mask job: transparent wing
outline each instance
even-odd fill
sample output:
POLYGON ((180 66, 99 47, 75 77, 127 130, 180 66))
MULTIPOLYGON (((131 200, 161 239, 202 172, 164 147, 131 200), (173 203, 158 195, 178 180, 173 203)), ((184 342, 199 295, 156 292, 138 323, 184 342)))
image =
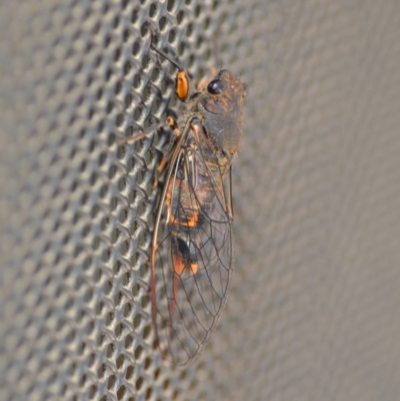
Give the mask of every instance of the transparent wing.
POLYGON ((164 356, 176 365, 185 365, 199 354, 217 323, 226 301, 232 275, 233 243, 230 183, 230 175, 226 178, 227 182, 224 186, 218 163, 210 155, 206 158, 200 150, 189 152, 187 148, 182 148, 173 167, 164 197, 161 203, 160 225, 157 231, 154 265, 155 285, 153 304, 153 319, 158 338, 159 346, 164 356))

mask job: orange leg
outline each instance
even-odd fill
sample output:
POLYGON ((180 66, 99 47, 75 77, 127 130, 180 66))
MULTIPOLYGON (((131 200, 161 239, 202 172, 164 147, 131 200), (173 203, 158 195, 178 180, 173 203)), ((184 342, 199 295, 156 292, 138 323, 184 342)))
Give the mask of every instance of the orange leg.
MULTIPOLYGON (((159 178, 164 170, 170 158, 171 152, 172 150, 173 152, 173 146, 172 149, 165 155, 164 156, 156 170, 156 177, 154 183, 154 187, 157 187, 159 183, 159 178)), ((180 136, 181 132, 178 127, 178 125, 175 119, 171 116, 167 117, 167 124, 171 129, 176 138, 180 136)))
POLYGON ((118 141, 119 144, 123 144, 129 142, 135 142, 144 138, 150 135, 154 132, 163 127, 165 123, 158 123, 151 126, 147 129, 144 131, 129 137, 123 138, 118 141))

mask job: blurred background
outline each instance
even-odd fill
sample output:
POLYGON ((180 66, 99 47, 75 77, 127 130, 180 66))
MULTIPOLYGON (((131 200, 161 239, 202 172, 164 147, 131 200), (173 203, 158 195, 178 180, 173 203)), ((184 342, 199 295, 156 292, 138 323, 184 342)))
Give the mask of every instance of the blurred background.
POLYGON ((400 208, 400 3, 396 0, 382 2, 359 0, 231 0, 123 0, 79 1, 3 1, 0 10, 0 400, 249 400, 396 400, 400 391, 400 270, 399 266, 400 208), (195 79, 210 66, 230 68, 249 85, 244 138, 234 169, 234 190, 236 252, 235 273, 227 306, 207 348, 193 366, 181 371, 170 368, 153 345, 148 288, 150 275, 148 261, 157 192, 151 184, 167 140, 161 131, 126 148, 117 141, 183 110, 173 93, 174 69, 150 50, 150 26, 159 47, 176 54, 195 79))

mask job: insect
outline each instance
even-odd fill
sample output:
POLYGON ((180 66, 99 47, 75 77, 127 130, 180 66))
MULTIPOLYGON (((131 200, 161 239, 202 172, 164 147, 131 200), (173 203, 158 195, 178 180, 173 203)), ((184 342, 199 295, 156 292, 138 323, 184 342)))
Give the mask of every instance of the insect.
POLYGON ((189 97, 189 79, 186 71, 181 65, 159 49, 151 45, 154 51, 177 67, 176 88, 177 97, 185 103, 186 107, 182 118, 177 121, 170 117, 166 120, 172 134, 169 148, 159 166, 158 172, 166 171, 164 185, 159 201, 153 234, 151 256, 151 281, 150 286, 152 309, 152 320, 158 346, 163 356, 178 366, 186 365, 197 357, 209 339, 212 331, 215 327, 226 302, 233 271, 233 218, 231 168, 239 147, 243 131, 243 110, 247 92, 247 86, 228 70, 221 70, 198 81, 196 91, 189 97))

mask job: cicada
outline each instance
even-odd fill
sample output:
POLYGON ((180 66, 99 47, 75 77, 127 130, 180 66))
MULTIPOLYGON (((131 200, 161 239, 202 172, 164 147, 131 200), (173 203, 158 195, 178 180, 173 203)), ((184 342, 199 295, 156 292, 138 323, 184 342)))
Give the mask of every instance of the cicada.
POLYGON ((152 45, 154 51, 177 67, 176 88, 177 97, 185 103, 185 111, 178 121, 170 117, 166 120, 172 134, 169 148, 158 168, 159 174, 164 170, 165 176, 163 189, 159 199, 153 234, 151 256, 151 281, 150 286, 152 309, 152 319, 157 344, 163 356, 179 366, 186 365, 195 359, 203 349, 218 321, 226 302, 232 276, 234 251, 233 229, 232 182, 231 174, 232 164, 238 151, 243 131, 243 109, 248 89, 239 77, 224 69, 213 73, 198 81, 195 92, 189 96, 189 79, 186 70, 167 54, 152 45))

